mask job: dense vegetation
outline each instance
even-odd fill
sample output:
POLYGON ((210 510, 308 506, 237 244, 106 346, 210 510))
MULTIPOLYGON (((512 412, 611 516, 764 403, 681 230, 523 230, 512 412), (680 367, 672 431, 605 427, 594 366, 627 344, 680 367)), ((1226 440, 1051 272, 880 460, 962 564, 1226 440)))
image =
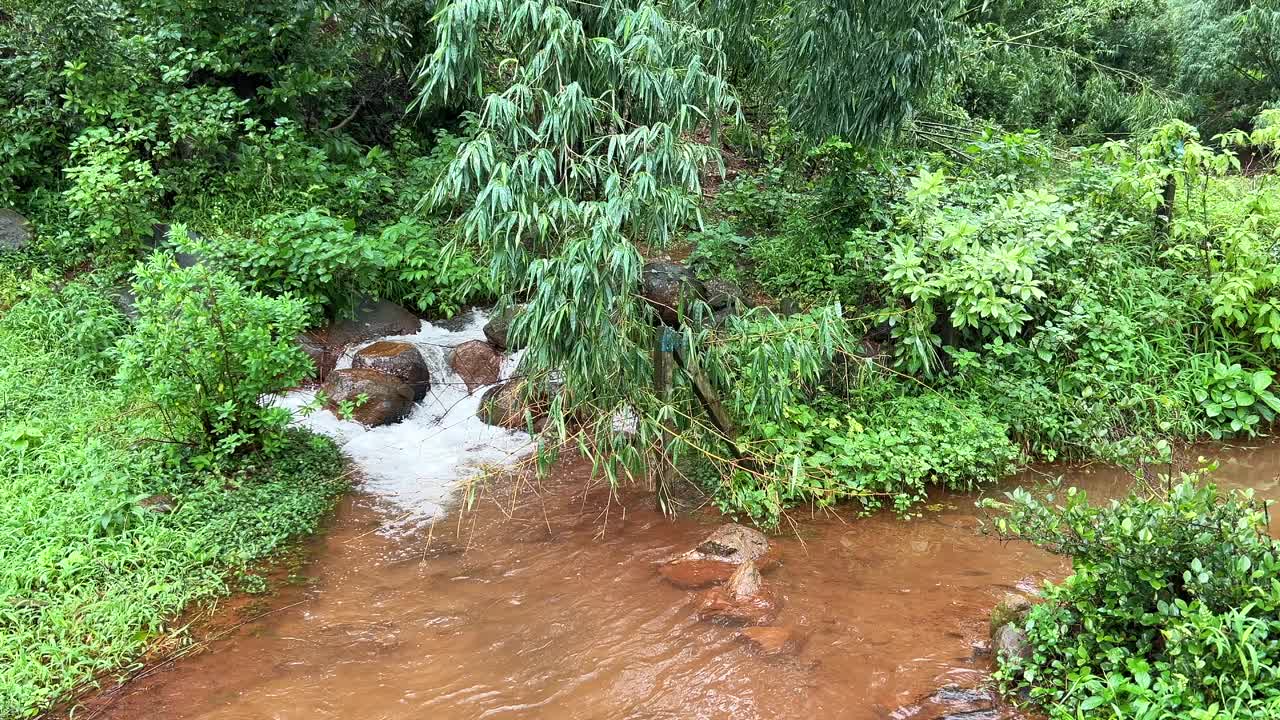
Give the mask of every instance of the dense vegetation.
MULTIPOLYGON (((264 402, 310 372, 293 336, 376 296, 440 317, 476 301, 521 307, 511 333, 526 344, 524 391, 550 397, 543 461, 573 446, 614 482, 641 481, 664 454, 730 513, 773 526, 791 506, 849 501, 910 515, 932 487, 974 488, 1031 459, 1140 459, 1161 441, 1266 433, 1280 407, 1273 370, 1280 361, 1280 197, 1273 168, 1280 140, 1280 7, 1272 0, 1174 0, 751 2, 409 1, 23 0, 0 11, 0 205, 29 217, 36 235, 23 250, 0 250, 0 455, 6 476, 0 546, 0 715, 34 715, 73 688, 131 659, 184 603, 221 590, 228 574, 314 526, 341 484, 332 447, 287 429, 288 416, 264 402), (699 301, 680 308, 680 365, 671 393, 653 386, 654 311, 638 293, 646 258, 679 255, 702 280, 733 282, 747 302, 728 316, 699 301), (711 419, 697 379, 712 388, 733 426, 711 419), (138 501, 163 493, 175 506, 166 514, 138 501)), ((1248 692, 1175 685, 1181 660, 1152 655, 1161 629, 1136 589, 1096 588, 1087 579, 1110 561, 1089 544, 1069 547, 1080 573, 1033 616, 1034 665, 1005 671, 1061 718, 1110 708, 1119 717, 1193 717, 1214 705, 1231 717, 1263 717, 1280 692, 1255 681, 1248 692), (1143 691, 1078 692, 1065 653, 1089 660, 1087 685, 1122 674, 1143 691), (1114 647, 1076 632, 1084 606, 1114 609, 1114 647), (1048 650, 1066 627, 1081 645, 1048 650)), ((1188 486, 1166 504, 1140 500, 1097 513, 1074 505, 1058 525, 1236 523, 1228 541, 1244 547, 1252 516, 1188 486)), ((1253 583, 1214 595, 1205 623, 1269 610, 1264 541, 1254 538, 1253 583)), ((1162 533, 1170 577, 1194 559, 1213 577, 1230 572, 1221 553, 1196 553, 1219 538, 1162 533)), ((1021 511, 1020 534, 1049 544, 1050 517, 1021 511)), ((1244 648, 1259 638, 1245 621, 1220 626, 1244 648)), ((1193 602, 1182 584, 1162 600, 1182 618, 1193 602)))
POLYGON ((1146 491, 1104 506, 1090 505, 1084 493, 1071 489, 1061 498, 1036 499, 1024 490, 1015 491, 1003 505, 1009 512, 997 525, 1006 536, 1026 539, 1073 558, 1074 574, 1060 584, 1048 584, 1044 602, 1034 606, 1024 624, 1033 648, 1031 657, 1007 659, 999 676, 1007 685, 1027 690, 1032 699, 1049 706, 1051 717, 1064 719, 1085 716, 1128 718, 1272 718, 1280 714, 1280 693, 1277 677, 1280 594, 1280 546, 1267 533, 1267 514, 1250 493, 1224 497, 1197 477, 1185 477, 1165 488, 1146 491))

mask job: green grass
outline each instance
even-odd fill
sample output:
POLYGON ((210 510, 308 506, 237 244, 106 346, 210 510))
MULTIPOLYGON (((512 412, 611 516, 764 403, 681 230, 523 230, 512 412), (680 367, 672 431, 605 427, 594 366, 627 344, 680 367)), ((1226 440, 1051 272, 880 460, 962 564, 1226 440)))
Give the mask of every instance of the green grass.
POLYGON ((102 674, 125 667, 169 629, 166 623, 191 602, 227 593, 227 579, 250 563, 271 555, 292 538, 314 530, 346 486, 339 453, 329 441, 302 433, 291 434, 288 449, 273 462, 251 459, 224 473, 183 473, 167 468, 138 434, 145 434, 144 415, 115 389, 110 348, 126 323, 103 294, 77 281, 56 292, 46 285, 6 291, 10 296, 29 295, 0 316, 0 513, 0 718, 31 717, 102 674), (140 506, 138 500, 161 492, 176 500, 175 511, 163 514, 140 506))

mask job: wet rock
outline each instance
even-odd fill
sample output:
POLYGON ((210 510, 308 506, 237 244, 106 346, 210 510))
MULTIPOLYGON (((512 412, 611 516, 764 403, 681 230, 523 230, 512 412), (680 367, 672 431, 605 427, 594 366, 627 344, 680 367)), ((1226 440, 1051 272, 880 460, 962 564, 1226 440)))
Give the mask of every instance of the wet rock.
POLYGON ((735 317, 739 314, 737 310, 733 308, 725 308, 714 312, 712 316, 713 320, 713 325, 718 328, 723 328, 727 326, 731 318, 735 317))
POLYGON ((469 392, 473 392, 476 388, 497 383, 500 378, 503 356, 491 344, 477 340, 461 343, 452 350, 449 360, 451 369, 461 377, 469 392))
POLYGON ((669 581, 680 588, 695 589, 726 582, 741 565, 748 562, 755 563, 758 568, 767 571, 779 563, 779 554, 771 548, 767 538, 756 530, 737 524, 727 524, 719 527, 692 550, 668 560, 659 566, 658 571, 669 581))
POLYGON ((111 298, 113 303, 116 307, 128 320, 133 321, 137 319, 139 315, 137 308, 137 296, 129 289, 125 288, 121 288, 111 292, 111 298))
POLYGON ((1005 709, 1001 708, 997 697, 990 690, 975 688, 965 688, 953 685, 944 687, 912 704, 898 709, 889 715, 895 718, 910 718, 914 720, 1003 720, 1011 716, 1005 709))
POLYGON ((329 409, 337 414, 343 402, 355 404, 361 394, 368 398, 364 403, 354 407, 352 419, 367 426, 378 426, 399 422, 409 415, 413 409, 414 395, 412 388, 398 378, 375 370, 354 368, 336 370, 330 373, 323 390, 327 396, 329 409))
POLYGON ((315 337, 340 353, 341 349, 349 345, 356 344, 389 336, 417 334, 423 325, 418 317, 401 306, 385 301, 371 301, 366 299, 359 302, 355 308, 353 317, 339 319, 327 327, 314 333, 315 337))
MULTIPOLYGON (((204 257, 195 251, 189 246, 176 246, 173 241, 170 224, 159 223, 152 226, 152 237, 148 244, 153 250, 173 245, 175 263, 181 268, 186 269, 204 263, 204 257)), ((187 241, 193 245, 204 239, 202 234, 193 230, 187 230, 187 241)))
POLYGON ((513 341, 509 336, 512 322, 521 309, 520 306, 507 308, 504 312, 495 315, 487 322, 483 329, 484 335, 493 346, 500 350, 515 351, 524 347, 523 343, 513 341))
POLYGON ((642 273, 642 285, 641 294, 655 311, 663 324, 674 326, 678 325, 680 310, 685 301, 696 298, 706 298, 707 294, 706 288, 689 269, 679 264, 666 261, 652 261, 645 264, 642 273))
POLYGON ((176 507, 176 502, 169 494, 161 493, 145 498, 138 503, 140 507, 149 510, 158 514, 170 514, 176 507))
POLYGON ((781 605, 775 594, 765 586, 755 563, 748 561, 740 565, 724 585, 704 590, 696 599, 696 614, 700 620, 731 625, 751 625, 760 626, 769 625, 776 617, 781 605))
POLYGON ((392 341, 380 341, 367 346, 356 353, 352 360, 352 367, 356 369, 371 369, 396 377, 409 386, 413 391, 414 400, 419 401, 423 399, 430 387, 430 373, 426 363, 417 347, 409 343, 392 341))
POLYGON ((336 351, 328 345, 328 343, 314 333, 307 332, 299 335, 294 339, 297 344, 308 356, 312 361, 314 369, 308 380, 315 382, 323 383, 335 367, 340 351, 336 351))
POLYGON ((738 311, 745 305, 743 292, 736 284, 720 279, 713 279, 705 283, 706 301, 711 310, 717 314, 721 311, 738 311))
POLYGON ((996 654, 1000 657, 1012 659, 1030 659, 1033 652, 1030 642, 1025 632, 1017 624, 1010 623, 1000 627, 993 638, 993 643, 996 654))
POLYGON ((524 430, 528 429, 528 418, 532 417, 535 429, 546 415, 546 403, 535 399, 524 397, 524 381, 514 380, 493 387, 486 391, 482 397, 478 414, 481 419, 488 424, 506 428, 524 430))
POLYGON ((971 646, 971 651, 970 660, 977 660, 990 657, 992 653, 992 648, 989 642, 981 641, 974 641, 971 646))
POLYGON ((1025 596, 1014 593, 1007 593, 991 612, 989 628, 993 639, 997 632, 1006 625, 1011 623, 1020 624, 1032 607, 1032 602, 1025 596))
POLYGON ((797 654, 807 640, 807 636, 802 630, 790 625, 778 626, 748 627, 739 632, 739 636, 754 652, 769 657, 797 654))
POLYGON ((0 209, 0 252, 22 250, 29 245, 34 236, 34 231, 30 222, 22 215, 11 209, 0 209))

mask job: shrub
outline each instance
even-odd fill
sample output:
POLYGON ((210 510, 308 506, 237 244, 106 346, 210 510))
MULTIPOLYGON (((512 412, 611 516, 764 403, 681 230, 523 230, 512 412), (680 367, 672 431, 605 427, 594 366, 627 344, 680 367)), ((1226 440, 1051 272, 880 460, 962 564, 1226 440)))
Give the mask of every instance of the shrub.
POLYGON ((112 132, 102 127, 88 129, 72 144, 70 166, 65 171, 71 183, 64 193, 64 199, 71 219, 85 235, 95 250, 122 252, 134 250, 150 232, 154 219, 154 206, 161 192, 161 184, 150 163, 136 156, 129 147, 129 138, 112 132))
MULTIPOLYGON (((1008 438, 1008 427, 986 416, 980 405, 937 394, 873 397, 874 391, 847 403, 829 396, 784 408, 783 420, 753 429, 777 466, 792 469, 789 482, 765 487, 743 472, 721 491, 720 505, 724 510, 745 509, 757 519, 774 523, 780 510, 797 502, 813 501, 823 506, 856 499, 867 511, 890 505, 899 514, 908 514, 927 497, 928 488, 972 489, 1010 473, 1021 455, 1008 438)), ((882 393, 888 386, 874 382, 882 393)))
POLYGON ((1025 690, 1057 720, 1085 717, 1274 719, 1280 711, 1280 677, 1273 671, 1280 661, 1280 583, 1280 559, 1276 542, 1267 535, 1266 514, 1249 492, 1222 497, 1214 487, 1186 476, 1166 493, 1146 491, 1102 506, 1090 505, 1084 493, 1071 488, 1056 506, 1053 495, 1039 500, 1022 488, 1007 495, 1007 502, 986 502, 1006 512, 993 523, 1003 537, 1023 539, 1072 558, 1073 574, 1059 584, 1046 584, 1044 603, 1035 606, 1023 623, 1034 651, 1030 659, 1002 658, 998 677, 1007 689, 1025 690))
POLYGON ((187 458, 198 466, 219 462, 250 448, 272 449, 290 418, 288 411, 265 402, 269 396, 299 383, 311 369, 308 358, 293 340, 306 326, 307 310, 304 302, 288 297, 275 298, 244 289, 233 277, 200 265, 186 269, 177 268, 172 258, 159 254, 139 269, 134 287, 139 318, 132 334, 120 340, 118 381, 126 392, 144 399, 158 417, 162 440, 187 454, 187 458))
POLYGON ((707 280, 719 278, 731 282, 740 282, 742 278, 740 268, 745 252, 749 246, 748 240, 737 234, 733 225, 726 221, 721 221, 715 227, 691 234, 687 239, 695 245, 687 260, 689 267, 702 279, 707 280))
MULTIPOLYGON (((222 236, 187 244, 228 270, 234 269, 251 289, 274 296, 290 295, 306 302, 310 309, 317 312, 340 313, 359 295, 375 287, 379 274, 388 264, 388 249, 379 238, 357 233, 353 222, 332 217, 326 210, 313 209, 298 214, 282 213, 265 216, 255 223, 250 237, 222 236)), ((180 232, 178 243, 183 244, 180 232)))
POLYGON ((427 224, 410 217, 402 217, 398 222, 382 229, 378 244, 389 249, 387 264, 393 278, 387 283, 385 294, 413 306, 419 311, 428 315, 451 316, 465 305, 491 298, 495 294, 488 271, 470 252, 454 243, 441 242, 438 226, 427 224))

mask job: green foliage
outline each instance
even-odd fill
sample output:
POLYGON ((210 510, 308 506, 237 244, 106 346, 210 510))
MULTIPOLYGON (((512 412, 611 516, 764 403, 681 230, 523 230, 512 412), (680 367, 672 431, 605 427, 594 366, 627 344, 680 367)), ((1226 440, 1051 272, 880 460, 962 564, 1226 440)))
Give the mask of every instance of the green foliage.
POLYGON ((784 109, 796 129, 819 141, 835 135, 860 143, 882 139, 912 115, 915 105, 952 56, 949 16, 959 5, 949 0, 858 0, 854 2, 823 2, 791 3, 720 0, 700 5, 697 19, 708 26, 724 28, 732 72, 773 104, 784 109))
POLYGON ((421 76, 424 101, 463 101, 482 88, 478 113, 468 114, 472 130, 430 195, 431 204, 460 203, 464 238, 490 255, 493 278, 510 300, 528 300, 512 331, 531 341, 523 361, 533 387, 556 372, 569 390, 552 401, 553 425, 564 438, 566 417, 579 412, 593 418, 601 469, 611 480, 644 473, 643 450, 660 431, 653 409, 650 310, 636 294, 642 263, 637 241, 661 249, 697 212, 701 169, 715 160, 715 150, 692 139, 737 107, 723 76, 724 62, 719 33, 672 21, 656 7, 648 4, 593 6, 557 1, 523 3, 513 9, 493 0, 458 0, 445 4, 437 15, 437 49, 424 63, 421 76), (640 412, 641 428, 632 436, 611 431, 613 413, 623 410, 640 412), (495 85, 484 86, 487 66, 500 61, 510 71, 495 85), (499 58, 492 53, 493 39, 505 50, 499 58))
POLYGON ((352 305, 358 295, 375 286, 380 273, 388 264, 391 249, 384 238, 357 233, 353 222, 334 217, 324 210, 314 208, 298 214, 283 213, 264 216, 253 225, 251 237, 219 236, 190 243, 191 248, 220 266, 232 269, 254 290, 276 296, 290 296, 303 300, 310 310, 332 314, 352 305))
POLYGON ((741 268, 746 250, 750 247, 749 241, 736 233, 732 224, 722 220, 715 227, 689 235, 687 240, 695 246, 685 263, 702 279, 708 280, 717 278, 732 282, 741 281, 741 268))
POLYGON ((1040 313, 1048 268, 1057 256, 1071 247, 1081 226, 1072 217, 1074 208, 1054 194, 1041 190, 1022 191, 986 201, 990 204, 978 209, 943 202, 947 192, 943 174, 923 170, 913 183, 898 230, 890 241, 890 257, 885 272, 885 284, 899 303, 883 312, 904 352, 898 359, 907 369, 932 374, 937 368, 936 348, 942 339, 931 332, 935 321, 942 314, 956 331, 969 331, 985 338, 1018 335, 1024 324, 1040 313), (899 315, 907 315, 906 322, 899 322, 899 315))
POLYGON ((70 219, 83 233, 89 247, 105 254, 129 252, 136 248, 142 238, 148 235, 155 218, 155 204, 159 197, 161 184, 150 163, 137 157, 131 152, 129 138, 111 134, 106 128, 98 127, 81 134, 72 145, 69 166, 65 171, 70 183, 63 195, 70 219))
POLYGON ((1003 658, 998 677, 1008 688, 1024 689, 1057 720, 1085 717, 1200 718, 1271 718, 1280 710, 1280 683, 1272 669, 1279 660, 1275 636, 1280 630, 1280 589, 1274 581, 1280 569, 1276 543, 1267 534, 1266 515, 1250 492, 1226 497, 1194 478, 1184 478, 1165 493, 1141 493, 1100 506, 1089 504, 1084 493, 1071 488, 1056 505, 1054 496, 1039 500, 1022 488, 1011 492, 1004 503, 988 502, 1007 513, 994 521, 1002 536, 1023 539, 1072 557, 1073 574, 1061 583, 1046 585, 1043 603, 1036 605, 1023 623, 1033 649, 1031 659, 1003 658))
POLYGON ((1216 438, 1247 433, 1251 436, 1257 435, 1265 423, 1269 425, 1280 410, 1280 400, 1270 391, 1273 384, 1273 373, 1268 370, 1247 371, 1238 362, 1229 366, 1219 363, 1213 367, 1211 376, 1204 378, 1202 386, 1193 392, 1210 424, 1209 432, 1216 438))
POLYGON ((254 455, 225 473, 176 473, 140 446, 121 419, 130 415, 130 399, 120 395, 112 378, 116 370, 112 347, 127 325, 105 294, 80 281, 57 288, 40 279, 23 283, 20 300, 0 316, 0 486, 0 598, 0 717, 33 718, 69 693, 139 657, 153 640, 182 629, 170 622, 188 603, 227 592, 223 578, 227 568, 241 568, 276 551, 289 539, 313 530, 346 484, 340 477, 341 457, 330 441, 293 432, 282 438, 287 445, 273 460, 254 455), (139 506, 139 500, 161 492, 173 498, 175 511, 165 514, 139 506))
POLYGON ((495 295, 487 268, 482 266, 471 253, 452 242, 442 242, 439 236, 443 228, 423 223, 408 216, 382 229, 378 244, 389 249, 388 266, 395 272, 387 294, 397 298, 427 315, 449 317, 466 305, 490 299, 495 295))
POLYGON ((979 405, 938 395, 877 397, 870 391, 846 404, 831 397, 819 398, 814 405, 786 406, 780 422, 766 422, 754 428, 762 448, 778 465, 791 471, 784 483, 764 483, 744 472, 736 473, 720 491, 719 504, 726 512, 744 510, 760 523, 775 524, 781 510, 803 501, 823 506, 856 499, 867 511, 887 506, 905 516, 926 499, 930 487, 970 490, 1010 473, 1020 456, 1004 425, 987 417, 979 405))
POLYGON ((273 394, 297 385, 311 370, 309 359, 293 339, 306 327, 306 304, 288 297, 274 298, 244 290, 234 278, 201 265, 180 270, 170 257, 159 254, 139 270, 135 284, 138 318, 132 333, 120 340, 118 382, 126 394, 140 398, 159 421, 161 440, 178 449, 197 467, 206 467, 253 449, 278 451, 282 432, 291 418, 290 412, 267 402, 273 394))

